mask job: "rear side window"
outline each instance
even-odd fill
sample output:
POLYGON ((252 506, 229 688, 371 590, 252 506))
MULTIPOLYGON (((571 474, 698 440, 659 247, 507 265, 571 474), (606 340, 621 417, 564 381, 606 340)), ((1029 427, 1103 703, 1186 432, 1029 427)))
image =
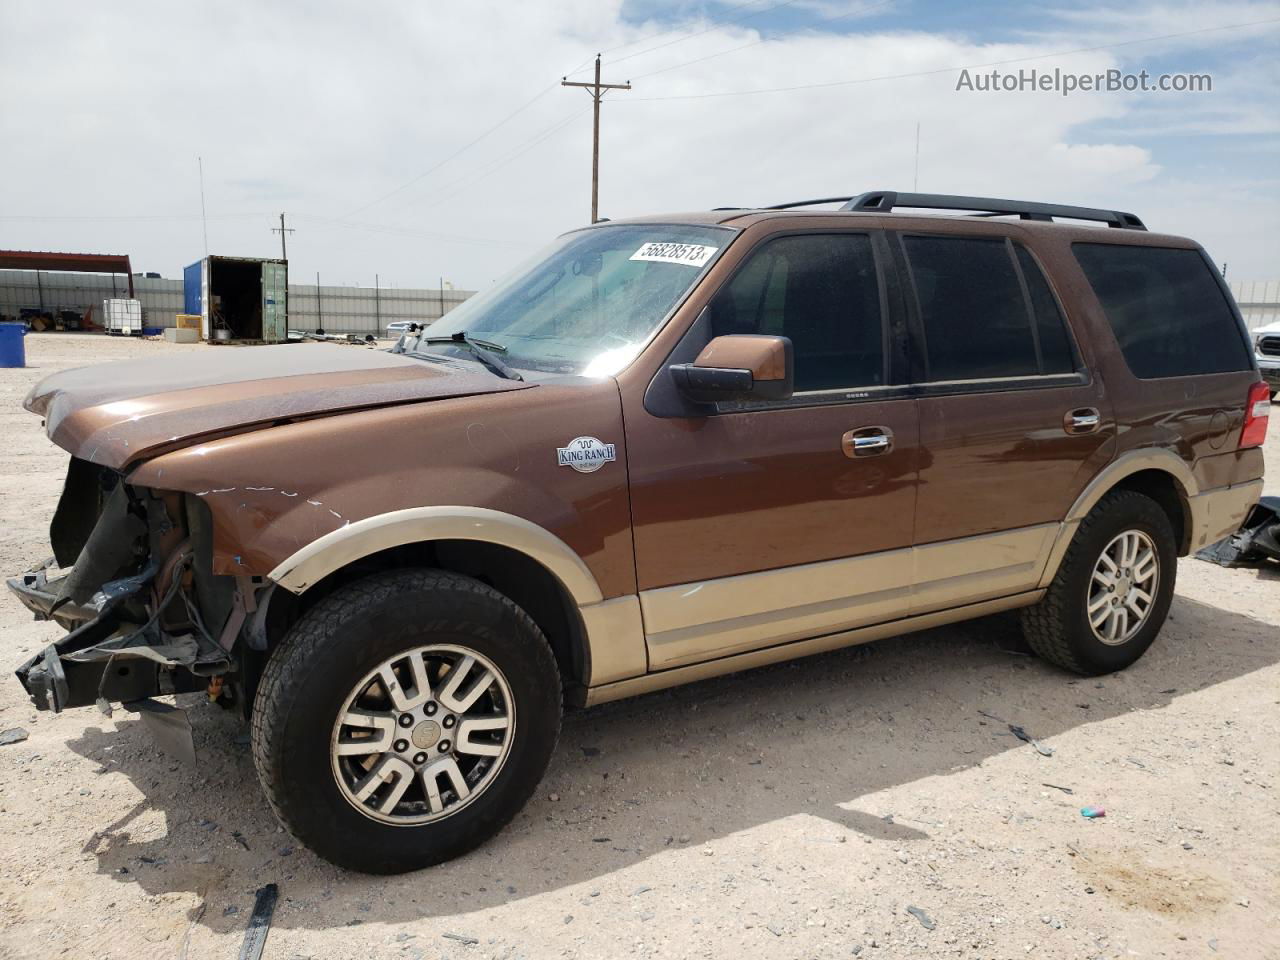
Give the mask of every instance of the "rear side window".
POLYGON ((923 327, 928 381, 956 381, 1033 376, 1073 372, 1073 352, 1059 309, 1033 257, 1001 238, 978 238, 907 236, 903 240, 923 327))
POLYGON ((771 240, 754 253, 711 304, 713 335, 758 334, 785 336, 793 341, 796 390, 800 392, 882 385, 885 381, 885 349, 878 280, 870 236, 863 234, 794 235, 771 240))
POLYGON ((1039 266, 1026 248, 1016 244, 1018 261, 1026 283, 1042 358, 1041 372, 1045 374, 1057 374, 1070 373, 1075 369, 1075 356, 1060 309, 1039 266))
POLYGON ((1128 365, 1135 376, 1146 379, 1214 373, 1250 369, 1250 359, 1234 315, 1210 267, 1198 250, 1089 243, 1073 244, 1074 253, 1105 312, 1128 365))

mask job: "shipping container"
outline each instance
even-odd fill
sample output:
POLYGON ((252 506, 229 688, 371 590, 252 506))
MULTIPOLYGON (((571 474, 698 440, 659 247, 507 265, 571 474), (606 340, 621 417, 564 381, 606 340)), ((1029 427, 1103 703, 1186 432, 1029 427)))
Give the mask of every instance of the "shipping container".
POLYGON ((103 309, 102 322, 108 334, 133 335, 143 334, 143 314, 139 299, 109 298, 103 300, 103 309))
POLYGON ((287 260, 209 256, 184 269, 184 308, 187 314, 200 314, 202 338, 212 341, 285 342, 287 338, 287 260))

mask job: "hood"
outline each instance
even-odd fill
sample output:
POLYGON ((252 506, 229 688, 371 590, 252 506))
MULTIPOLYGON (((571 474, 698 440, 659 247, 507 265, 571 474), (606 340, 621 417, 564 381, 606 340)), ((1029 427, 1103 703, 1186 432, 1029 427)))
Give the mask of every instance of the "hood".
POLYGON ((106 364, 54 373, 36 385, 23 403, 27 409, 45 417, 49 438, 75 456, 117 470, 140 459, 202 439, 276 422, 365 408, 530 388, 531 384, 503 379, 482 368, 471 369, 344 345, 305 343, 244 347, 218 345, 174 356, 106 364))

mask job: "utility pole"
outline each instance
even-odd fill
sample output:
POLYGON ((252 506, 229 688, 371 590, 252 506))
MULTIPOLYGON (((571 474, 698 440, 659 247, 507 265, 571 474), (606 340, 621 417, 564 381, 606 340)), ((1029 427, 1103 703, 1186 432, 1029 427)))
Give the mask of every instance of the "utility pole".
POLYGON ((316 279, 316 302, 318 322, 317 333, 322 335, 323 331, 323 319, 321 299, 320 274, 317 270, 316 279))
POLYGON ((202 157, 198 156, 198 168, 202 216, 202 230, 206 257, 209 255, 207 233, 207 218, 204 187, 202 157))
POLYGON ((592 164, 591 223, 598 223, 598 184, 600 129, 600 105, 605 91, 613 89, 630 90, 631 86, 629 81, 623 84, 607 84, 601 82, 601 58, 599 53, 595 59, 594 83, 569 82, 566 78, 562 78, 562 86, 585 88, 593 100, 593 139, 592 164))
POLYGON ((295 232, 294 228, 286 228, 285 223, 285 213, 281 212, 280 217, 280 227, 276 228, 272 228, 272 232, 280 233, 281 237, 282 251, 282 259, 287 260, 286 233, 295 232))
POLYGON ((918 191, 919 156, 920 148, 920 123, 917 122, 916 127, 915 150, 913 183, 913 191, 918 191))

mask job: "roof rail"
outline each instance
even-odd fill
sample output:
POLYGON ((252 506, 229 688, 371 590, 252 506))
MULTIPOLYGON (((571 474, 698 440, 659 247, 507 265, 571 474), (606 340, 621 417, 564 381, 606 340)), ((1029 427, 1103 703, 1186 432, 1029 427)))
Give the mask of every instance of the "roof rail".
POLYGON ((766 209, 782 209, 843 199, 847 201, 840 209, 844 211, 891 212, 897 207, 929 209, 975 211, 981 216, 1015 215, 1024 220, 1052 221, 1056 217, 1105 223, 1111 228, 1147 230, 1140 218, 1133 214, 1120 211, 1064 205, 966 196, 875 191, 851 198, 834 198, 830 200, 778 205, 766 209))
POLYGON ((838 202, 852 201, 857 198, 846 196, 842 196, 785 203, 768 206, 759 209, 772 210, 780 210, 838 202))

